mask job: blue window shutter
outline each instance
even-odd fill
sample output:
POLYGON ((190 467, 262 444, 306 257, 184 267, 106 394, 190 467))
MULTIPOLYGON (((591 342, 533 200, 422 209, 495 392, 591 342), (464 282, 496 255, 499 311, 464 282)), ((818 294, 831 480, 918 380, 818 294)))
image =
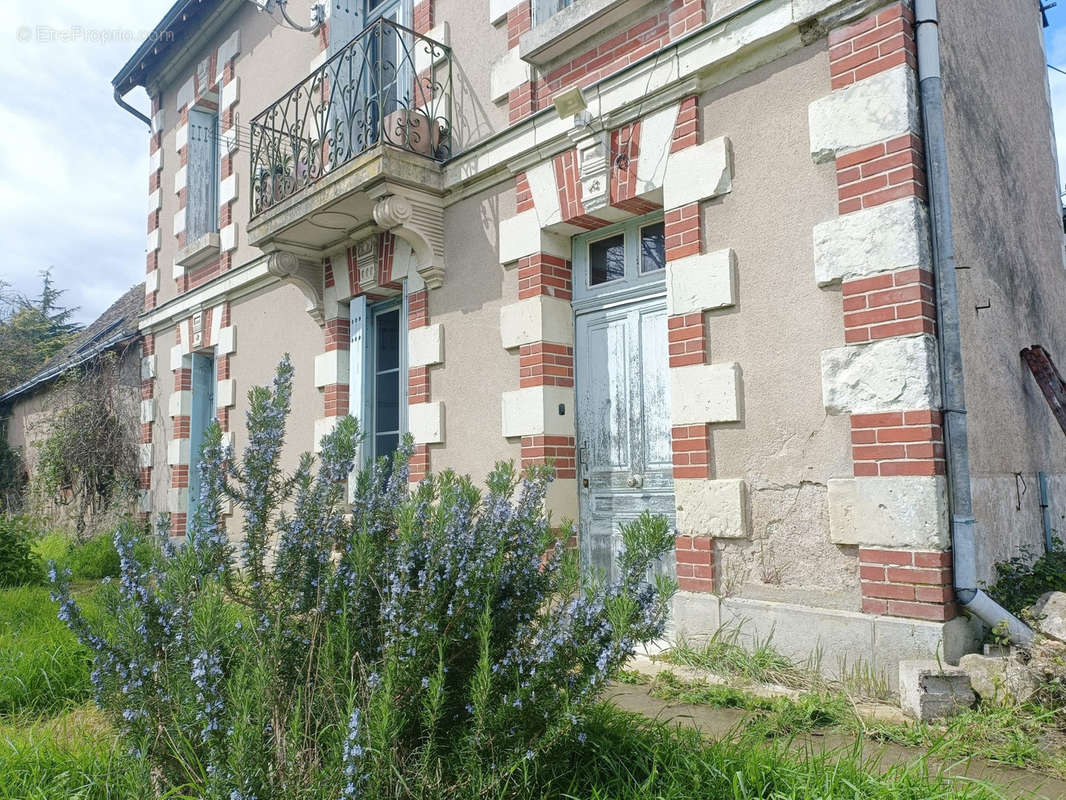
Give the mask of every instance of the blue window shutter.
POLYGON ((186 207, 186 240, 190 243, 203 236, 218 231, 218 190, 219 174, 217 113, 192 108, 188 116, 187 202, 186 207))
POLYGON ((331 0, 328 34, 329 35, 328 50, 329 57, 333 56, 362 31, 363 25, 363 0, 331 0))
MULTIPOLYGON (((349 393, 349 414, 359 421, 360 430, 366 435, 370 433, 365 411, 366 405, 365 387, 366 381, 366 347, 367 303, 364 294, 353 298, 350 302, 349 393)), ((358 464, 363 464, 365 447, 361 446, 357 459, 358 464)))
POLYGON ((215 417, 216 370, 214 357, 210 354, 194 353, 192 357, 192 404, 190 421, 189 496, 187 527, 191 526, 199 502, 200 486, 199 466, 205 434, 215 417))

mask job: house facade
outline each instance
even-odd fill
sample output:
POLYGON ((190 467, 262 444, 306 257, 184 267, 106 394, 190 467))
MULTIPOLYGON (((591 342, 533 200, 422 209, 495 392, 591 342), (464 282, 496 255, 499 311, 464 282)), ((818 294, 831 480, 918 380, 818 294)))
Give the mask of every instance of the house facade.
POLYGON ((346 413, 360 418, 366 459, 390 453, 405 432, 416 441, 411 480, 449 467, 480 478, 500 459, 557 467, 547 504, 554 519, 574 519, 584 562, 611 571, 621 523, 647 508, 669 515, 677 528, 675 632, 699 636, 733 624, 797 657, 820 651, 828 671, 861 662, 892 678, 899 658, 956 657, 974 647, 980 626, 959 602, 1020 544, 1044 542, 1037 473, 1046 475, 1054 521, 1066 513, 1066 459, 1054 420, 1018 354, 1033 342, 1066 354, 1066 276, 1039 3, 953 0, 923 18, 908 0, 332 0, 328 3, 180 0, 114 81, 118 98, 141 86, 152 100, 142 399, 142 512, 170 512, 173 536, 184 535, 195 493, 195 460, 203 430, 215 416, 239 450, 248 388, 268 382, 283 352, 291 354, 296 374, 286 456, 290 466, 346 413), (945 368, 937 283, 946 271, 958 291, 950 322, 963 368, 945 368), (968 420, 969 448, 954 468, 944 429, 968 420), (943 134, 927 142, 928 76, 933 75, 943 134), (966 592, 955 592, 956 537, 967 537, 966 592), (954 384, 944 374, 965 374, 965 417, 954 384), (959 500, 964 479, 973 514, 959 500))

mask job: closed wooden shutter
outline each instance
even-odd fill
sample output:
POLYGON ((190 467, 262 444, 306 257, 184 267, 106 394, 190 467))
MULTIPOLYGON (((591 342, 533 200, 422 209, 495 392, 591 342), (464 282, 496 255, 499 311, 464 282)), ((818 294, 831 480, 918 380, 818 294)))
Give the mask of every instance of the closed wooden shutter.
POLYGON ((218 231, 218 142, 217 113, 193 109, 189 112, 188 131, 187 194, 186 213, 186 240, 191 243, 200 237, 218 231))
MULTIPOLYGON (((370 425, 366 418, 366 396, 365 392, 366 376, 366 343, 367 305, 365 296, 356 296, 350 301, 349 398, 349 414, 359 421, 361 431, 365 434, 369 434, 370 425)), ((363 446, 355 462, 361 465, 364 461, 363 446)))

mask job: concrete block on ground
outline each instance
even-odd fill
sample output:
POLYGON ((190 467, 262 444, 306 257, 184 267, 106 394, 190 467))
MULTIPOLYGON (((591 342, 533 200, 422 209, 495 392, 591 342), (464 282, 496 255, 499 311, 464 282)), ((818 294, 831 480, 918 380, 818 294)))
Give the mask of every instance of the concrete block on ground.
POLYGON ((1041 596, 1031 608, 1037 629, 1046 636, 1066 643, 1066 592, 1048 592, 1041 596))
POLYGON ((954 715, 976 703, 976 698, 971 688, 969 678, 963 669, 932 660, 904 660, 899 663, 899 689, 901 710, 909 716, 923 722, 927 722, 954 715))
POLYGON ((971 687, 982 702, 1000 704, 1023 703, 1033 695, 1038 687, 1037 679, 1025 666, 1010 656, 997 657, 971 653, 960 658, 959 667, 969 675, 971 687))

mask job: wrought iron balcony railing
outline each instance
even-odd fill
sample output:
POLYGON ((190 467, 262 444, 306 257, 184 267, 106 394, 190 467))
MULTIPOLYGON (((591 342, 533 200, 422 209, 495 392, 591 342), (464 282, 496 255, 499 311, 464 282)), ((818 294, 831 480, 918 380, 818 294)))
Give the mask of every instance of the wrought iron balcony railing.
POLYGON ((375 145, 385 144, 438 161, 450 157, 452 67, 450 48, 389 20, 379 19, 252 121, 250 135, 252 218, 293 196, 375 145))

